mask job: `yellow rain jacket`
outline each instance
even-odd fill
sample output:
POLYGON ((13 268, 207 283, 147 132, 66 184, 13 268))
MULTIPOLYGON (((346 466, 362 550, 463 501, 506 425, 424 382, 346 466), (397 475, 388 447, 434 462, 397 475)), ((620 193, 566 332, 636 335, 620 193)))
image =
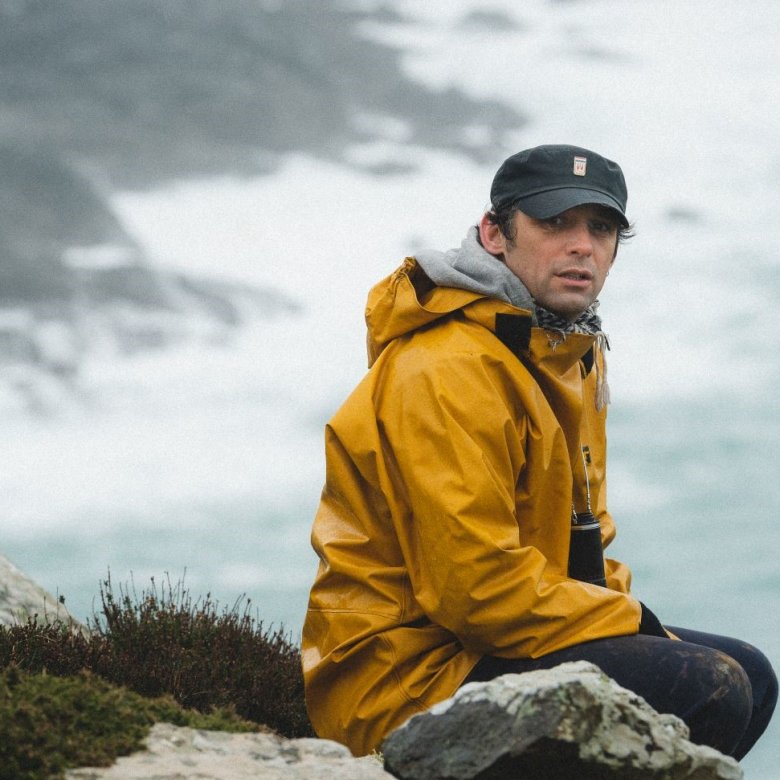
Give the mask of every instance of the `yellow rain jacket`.
POLYGON ((593 511, 600 520, 605 547, 616 534, 605 504, 605 412, 596 408, 595 337, 578 333, 565 336, 531 326, 531 312, 474 292, 433 285, 413 258, 408 258, 399 269, 370 292, 367 310, 370 371, 326 427, 326 481, 311 537, 320 561, 303 630, 302 645, 307 707, 317 734, 346 744, 357 755, 368 753, 409 717, 452 695, 484 653, 504 657, 537 657, 587 640, 637 633, 642 608, 629 594, 630 572, 623 564, 606 559, 608 589, 567 577, 571 511, 586 509, 586 467, 593 511))

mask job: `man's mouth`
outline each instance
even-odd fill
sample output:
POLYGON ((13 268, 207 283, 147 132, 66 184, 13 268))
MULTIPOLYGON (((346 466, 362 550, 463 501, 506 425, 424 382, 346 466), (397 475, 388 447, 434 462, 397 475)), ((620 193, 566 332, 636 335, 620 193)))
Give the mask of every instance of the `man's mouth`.
POLYGON ((574 281, 590 281, 593 275, 586 271, 566 271, 558 275, 559 277, 567 279, 574 281))

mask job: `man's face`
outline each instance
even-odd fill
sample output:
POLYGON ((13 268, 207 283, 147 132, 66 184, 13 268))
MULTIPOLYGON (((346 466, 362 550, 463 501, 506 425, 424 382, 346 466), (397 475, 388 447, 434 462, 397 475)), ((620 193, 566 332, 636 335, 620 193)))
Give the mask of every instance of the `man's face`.
POLYGON ((609 209, 596 205, 583 205, 568 210, 549 219, 536 219, 517 211, 514 219, 515 239, 511 243, 485 216, 480 224, 480 234, 483 245, 491 254, 503 254, 506 265, 523 283, 538 305, 570 320, 575 319, 592 304, 600 292, 613 262, 616 250, 618 222, 609 209))

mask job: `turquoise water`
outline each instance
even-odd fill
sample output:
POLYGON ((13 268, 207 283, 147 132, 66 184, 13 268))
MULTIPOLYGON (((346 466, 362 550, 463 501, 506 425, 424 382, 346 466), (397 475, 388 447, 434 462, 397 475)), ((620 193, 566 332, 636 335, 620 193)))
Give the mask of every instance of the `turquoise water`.
POLYGON ((634 574, 634 590, 654 608, 665 622, 741 636, 762 648, 777 665, 780 660, 780 635, 776 607, 780 584, 777 552, 780 547, 780 527, 776 514, 780 499, 776 460, 772 456, 780 442, 779 408, 714 398, 707 403, 696 400, 667 407, 622 409, 612 415, 610 460, 621 467, 612 471, 612 484, 627 471, 654 495, 647 506, 633 507, 632 491, 618 488, 611 507, 620 524, 614 553, 631 564, 634 574))

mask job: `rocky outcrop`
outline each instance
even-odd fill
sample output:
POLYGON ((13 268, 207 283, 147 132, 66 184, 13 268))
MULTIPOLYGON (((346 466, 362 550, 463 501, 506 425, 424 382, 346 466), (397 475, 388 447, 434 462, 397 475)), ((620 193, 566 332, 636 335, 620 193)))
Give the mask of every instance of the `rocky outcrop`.
POLYGON ((377 757, 354 758, 345 747, 327 740, 307 739, 288 740, 273 734, 233 734, 156 724, 146 742, 146 750, 119 759, 112 767, 71 769, 66 780, 131 780, 135 778, 229 780, 253 777, 265 780, 299 780, 310 779, 368 780, 394 777, 406 780, 738 780, 743 776, 737 762, 711 749, 689 743, 687 727, 677 717, 657 714, 643 699, 617 685, 593 665, 581 662, 521 675, 507 675, 492 681, 468 685, 447 701, 411 719, 384 742, 384 769, 377 757))
POLYGON ((497 778, 520 780, 600 780, 610 778, 625 780, 739 780, 743 775, 737 763, 710 748, 688 742, 688 728, 677 717, 657 714, 642 698, 616 684, 591 663, 581 662, 560 665, 552 670, 504 676, 488 682, 465 685, 454 697, 413 718, 388 737, 383 746, 386 769, 402 780, 486 780, 497 778))
POLYGON ((167 724, 156 724, 146 741, 146 750, 120 759, 110 768, 82 768, 66 773, 67 780, 131 780, 135 779, 176 780, 195 778, 202 780, 240 780, 244 778, 271 780, 386 780, 392 777, 384 771, 379 760, 371 756, 357 759, 343 746, 329 740, 307 739, 286 740, 273 734, 233 734, 222 732, 196 730, 167 724))
POLYGON ((50 622, 58 620, 78 625, 58 599, 36 583, 12 564, 6 557, 0 554, 0 625, 13 625, 26 622, 28 618, 37 615, 39 620, 50 622))

